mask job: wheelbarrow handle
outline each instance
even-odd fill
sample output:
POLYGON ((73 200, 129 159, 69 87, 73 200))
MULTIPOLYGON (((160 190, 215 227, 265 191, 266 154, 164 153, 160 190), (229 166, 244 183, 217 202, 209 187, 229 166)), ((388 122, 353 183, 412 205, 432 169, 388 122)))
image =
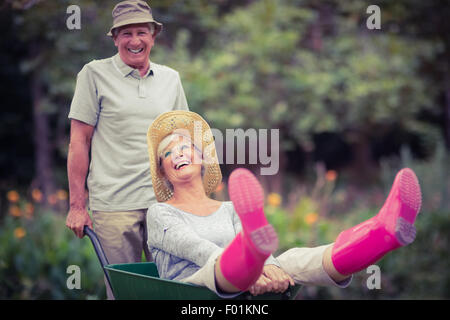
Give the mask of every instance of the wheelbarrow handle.
POLYGON ((96 234, 89 226, 85 225, 83 229, 84 234, 88 236, 91 241, 97 256, 101 264, 104 273, 110 287, 111 289, 111 283, 110 278, 105 268, 109 263, 99 240, 96 234))

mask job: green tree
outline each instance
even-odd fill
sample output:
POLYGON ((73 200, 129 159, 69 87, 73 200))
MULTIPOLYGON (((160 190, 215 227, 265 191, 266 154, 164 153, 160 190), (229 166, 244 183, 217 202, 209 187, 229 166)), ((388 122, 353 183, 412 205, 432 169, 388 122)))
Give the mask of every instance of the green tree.
POLYGON ((300 146, 309 153, 315 149, 313 138, 317 134, 328 132, 339 134, 353 149, 353 167, 359 176, 366 176, 371 172, 373 161, 370 151, 370 143, 393 128, 423 136, 423 145, 437 136, 436 130, 419 118, 420 111, 433 107, 434 92, 425 80, 417 76, 423 62, 431 62, 435 48, 431 41, 406 38, 394 31, 369 31, 365 25, 367 4, 343 4, 332 1, 324 3, 313 1, 277 1, 267 0, 253 2, 220 17, 220 28, 212 29, 208 36, 208 46, 195 54, 189 54, 188 43, 197 35, 186 31, 179 33, 173 50, 164 52, 164 60, 176 65, 184 77, 190 103, 193 109, 202 113, 218 128, 280 128, 285 152, 291 146, 300 146))
POLYGON ((66 152, 68 144, 68 125, 67 114, 74 88, 76 76, 83 64, 93 59, 107 56, 106 48, 112 49, 111 42, 105 35, 109 23, 101 22, 107 18, 101 9, 102 3, 91 1, 79 1, 78 5, 82 7, 82 30, 69 30, 66 25, 66 20, 69 16, 66 12, 67 7, 73 3, 69 1, 10 1, 11 6, 4 8, 12 17, 12 25, 15 41, 22 43, 25 53, 20 65, 21 74, 28 79, 29 84, 24 93, 30 97, 32 120, 32 133, 34 149, 34 177, 32 185, 41 189, 45 197, 55 192, 56 187, 66 184, 65 164, 66 152))

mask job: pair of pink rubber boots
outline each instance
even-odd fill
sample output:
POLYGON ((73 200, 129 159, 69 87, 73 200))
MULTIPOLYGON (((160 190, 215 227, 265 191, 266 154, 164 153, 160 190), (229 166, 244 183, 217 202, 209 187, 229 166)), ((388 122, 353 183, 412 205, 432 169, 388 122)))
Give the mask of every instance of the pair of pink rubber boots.
MULTIPOLYGON (((340 233, 333 246, 332 253, 332 261, 335 268, 341 275, 349 275, 365 268, 381 258, 388 252, 413 242, 416 233, 414 222, 421 206, 421 192, 417 177, 411 169, 405 168, 397 174, 388 197, 379 213, 372 218, 340 233)), ((265 260, 278 248, 278 238, 274 229, 268 222, 264 214, 264 195, 263 190, 258 181, 251 172, 246 169, 240 168, 232 172, 229 179, 229 196, 241 220, 242 230, 225 249, 220 260, 220 267, 225 278, 237 288, 243 291, 247 290, 260 276, 265 260)))

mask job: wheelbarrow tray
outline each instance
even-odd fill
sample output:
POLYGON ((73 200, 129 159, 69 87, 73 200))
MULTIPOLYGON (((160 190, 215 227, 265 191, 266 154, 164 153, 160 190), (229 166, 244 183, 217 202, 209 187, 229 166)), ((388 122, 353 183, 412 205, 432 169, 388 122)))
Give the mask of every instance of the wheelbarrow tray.
MULTIPOLYGON (((187 283, 159 278, 159 274, 155 263, 151 262, 144 262, 140 263, 114 264, 105 265, 105 269, 109 275, 113 292, 116 299, 125 300, 218 300, 223 299, 207 288, 187 283)), ((241 294, 233 299, 244 300, 285 300, 295 298, 301 285, 291 286, 284 294, 268 293, 262 295, 254 296, 247 292, 241 294)))

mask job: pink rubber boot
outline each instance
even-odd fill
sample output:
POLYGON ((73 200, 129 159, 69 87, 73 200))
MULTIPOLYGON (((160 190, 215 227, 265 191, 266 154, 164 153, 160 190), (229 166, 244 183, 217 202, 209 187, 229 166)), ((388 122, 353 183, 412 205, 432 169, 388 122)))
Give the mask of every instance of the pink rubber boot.
POLYGON ((274 229, 268 222, 265 217, 263 209, 264 205, 264 195, 263 190, 258 181, 248 169, 239 168, 232 172, 229 179, 229 195, 236 211, 240 218, 242 226, 242 230, 224 251, 220 260, 220 266, 223 276, 233 285, 243 291, 247 290, 260 276, 265 260, 278 248, 278 238, 274 229))
POLYGON ((332 249, 332 261, 337 271, 343 275, 348 275, 361 270, 367 267, 384 256, 388 252, 411 243, 415 240, 416 230, 413 224, 421 206, 421 192, 418 180, 414 172, 410 168, 405 168, 398 173, 395 179, 387 200, 377 215, 366 221, 340 233, 332 249))

